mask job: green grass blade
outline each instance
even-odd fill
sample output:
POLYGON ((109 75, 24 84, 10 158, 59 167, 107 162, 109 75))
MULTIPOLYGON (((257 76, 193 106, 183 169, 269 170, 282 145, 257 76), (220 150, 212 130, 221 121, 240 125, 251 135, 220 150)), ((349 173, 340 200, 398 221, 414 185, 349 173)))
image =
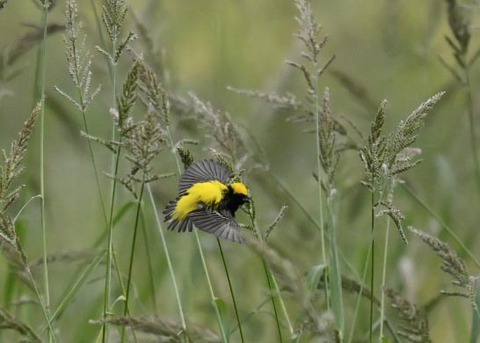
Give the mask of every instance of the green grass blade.
POLYGON ((222 330, 225 334, 226 343, 230 341, 230 321, 228 307, 227 303, 222 299, 220 298, 215 298, 214 301, 214 305, 218 311, 221 327, 222 325, 222 330))
POLYGON ((306 281, 309 293, 311 294, 317 290, 317 284, 318 286, 320 280, 325 274, 326 269, 326 265, 322 264, 311 267, 309 270, 306 277, 306 281))
POLYGON ((103 251, 95 257, 86 267, 79 276, 71 285, 67 290, 64 295, 60 298, 61 300, 54 313, 52 314, 51 319, 53 321, 59 318, 66 309, 68 305, 70 305, 81 288, 88 280, 88 278, 105 256, 106 251, 103 251))

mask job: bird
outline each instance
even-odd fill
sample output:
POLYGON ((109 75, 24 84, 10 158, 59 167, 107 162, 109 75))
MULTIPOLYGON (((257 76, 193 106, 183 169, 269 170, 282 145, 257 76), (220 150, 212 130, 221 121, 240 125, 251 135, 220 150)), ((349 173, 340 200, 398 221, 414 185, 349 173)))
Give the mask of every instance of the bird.
POLYGON ((178 230, 178 232, 191 232, 194 226, 203 231, 213 234, 218 237, 238 243, 244 243, 244 238, 240 230, 240 226, 235 217, 236 211, 242 206, 251 201, 249 190, 243 182, 232 182, 232 175, 227 167, 212 159, 207 159, 191 164, 185 171, 179 180, 178 195, 175 199, 168 202, 164 211, 164 219, 168 224, 167 230, 178 230))

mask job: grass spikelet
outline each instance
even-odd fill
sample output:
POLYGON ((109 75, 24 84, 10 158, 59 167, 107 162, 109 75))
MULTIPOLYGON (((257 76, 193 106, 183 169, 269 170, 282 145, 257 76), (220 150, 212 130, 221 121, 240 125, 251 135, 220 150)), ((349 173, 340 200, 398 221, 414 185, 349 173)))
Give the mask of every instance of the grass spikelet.
MULTIPOLYGON (((125 327, 129 327, 135 331, 162 337, 161 341, 166 339, 169 342, 183 342, 183 335, 182 326, 177 322, 168 318, 156 316, 152 318, 130 317, 116 317, 107 319, 108 323, 119 326, 125 327)), ((189 341, 193 342, 208 343, 216 343, 221 341, 221 338, 209 329, 190 323, 188 326, 188 332, 187 334, 189 341)))
POLYGON ((392 220, 396 226, 397 230, 399 233, 402 240, 405 244, 409 244, 405 234, 403 227, 402 222, 405 218, 405 216, 399 209, 395 207, 392 203, 384 201, 382 201, 379 203, 387 209, 383 210, 382 210, 377 213, 377 216, 386 215, 388 215, 392 220))
POLYGON ((331 312, 324 312, 314 319, 310 318, 304 321, 297 327, 295 331, 297 336, 305 335, 309 337, 309 341, 338 343, 342 341, 338 334, 338 331, 335 330, 335 320, 331 312))
POLYGON ((394 131, 389 134, 382 132, 385 125, 387 104, 386 99, 382 102, 371 125, 370 134, 364 146, 360 151, 360 158, 363 162, 367 178, 361 183, 368 187, 371 192, 377 192, 380 199, 374 202, 374 207, 381 205, 387 209, 379 212, 378 215, 386 214, 393 220, 398 230, 403 241, 407 242, 401 223, 405 217, 398 208, 393 205, 393 192, 395 187, 400 181, 398 175, 417 166, 422 161, 414 159, 420 154, 421 150, 412 146, 416 141, 419 131, 424 125, 424 120, 428 113, 441 98, 445 92, 440 92, 431 97, 426 101, 419 105, 405 120, 401 120, 394 131))
POLYGON ((276 227, 279 222, 281 221, 285 214, 285 213, 288 208, 288 206, 284 205, 282 205, 274 220, 268 226, 264 231, 263 234, 263 238, 266 242, 267 241, 270 235, 276 227))
MULTIPOLYGON (((92 136, 87 133, 82 133, 83 136, 92 141, 99 143, 116 154, 118 153, 118 146, 126 144, 121 140, 134 137, 136 135, 141 138, 146 138, 140 131, 145 131, 146 127, 145 122, 139 124, 134 122, 133 118, 129 116, 138 99, 138 91, 139 75, 141 63, 137 59, 132 66, 122 87, 122 93, 117 99, 117 108, 109 110, 120 136, 120 141, 109 141, 99 137, 92 136), (138 128, 139 125, 144 128, 138 128), (135 132, 131 131, 138 130, 135 132)), ((160 126, 155 129, 153 129, 155 137, 160 137, 160 126)), ((130 139, 130 148, 135 151, 136 154, 141 153, 133 146, 132 139, 130 139)), ((152 124, 153 117, 146 122, 152 124)), ((148 150, 152 147, 146 149, 148 150)))
POLYGON ((274 108, 281 110, 291 110, 296 111, 300 109, 304 105, 293 94, 288 92, 282 96, 276 92, 266 92, 254 90, 245 89, 241 89, 229 86, 227 89, 237 94, 260 99, 261 100, 274 106, 274 108))
POLYGON ((309 96, 317 97, 317 82, 319 78, 331 63, 334 59, 334 56, 330 57, 324 64, 319 67, 319 56, 327 41, 327 36, 320 38, 321 27, 316 20, 311 7, 311 4, 303 0, 296 0, 295 4, 300 14, 299 16, 295 18, 298 23, 299 29, 295 36, 298 39, 303 43, 305 50, 301 52, 301 56, 307 60, 312 65, 313 69, 304 64, 288 61, 285 63, 301 71, 307 84, 309 96))
MULTIPOLYGON (((66 263, 64 264, 71 263, 81 261, 86 261, 90 260, 94 258, 96 254, 90 251, 66 251, 62 252, 58 252, 51 254, 47 255, 47 264, 56 263, 66 263)), ((44 259, 42 257, 37 260, 30 263, 30 267, 33 268, 38 267, 44 264, 44 259)))
POLYGON ((9 207, 18 199, 22 186, 13 188, 14 182, 21 173, 23 169, 21 165, 27 151, 29 140, 33 132, 34 127, 41 110, 40 104, 37 104, 24 124, 17 137, 11 144, 9 153, 2 149, 3 163, 0 167, 0 237, 4 243, 11 245, 21 258, 24 265, 26 265, 26 257, 17 235, 14 221, 6 212, 9 207))
POLYGON ((476 276, 470 276, 469 279, 469 284, 467 288, 468 292, 468 297, 472 306, 472 307, 476 313, 476 317, 480 319, 480 312, 478 300, 480 289, 480 277, 476 276))
POLYGON ((465 288, 469 287, 470 279, 465 263, 451 247, 437 238, 429 235, 426 233, 409 226, 409 230, 419 237, 423 242, 427 244, 442 261, 441 269, 454 278, 453 284, 465 288))
POLYGON ((471 35, 470 32, 471 20, 472 18, 466 6, 457 2, 457 0, 446 0, 449 26, 455 38, 455 43, 449 36, 445 37, 450 46, 454 49, 455 57, 460 66, 465 67, 465 62, 462 57, 467 53, 471 35))
POLYGON ((322 111, 320 115, 319 127, 320 143, 320 159, 323 170, 327 177, 323 185, 329 195, 331 186, 333 183, 333 179, 338 162, 339 156, 338 151, 336 151, 336 133, 334 129, 334 123, 331 117, 330 100, 330 95, 329 90, 327 87, 324 92, 322 111))
POLYGON ((36 121, 42 110, 41 103, 38 103, 28 118, 23 125, 16 139, 12 142, 9 154, 2 149, 3 163, 0 167, 0 241, 10 247, 7 252, 15 254, 6 254, 7 258, 15 256, 12 260, 15 265, 20 265, 22 275, 20 279, 24 280, 26 284, 33 289, 41 306, 47 326, 50 332, 54 332, 50 322, 50 316, 36 284, 27 261, 26 255, 16 231, 15 222, 6 211, 15 201, 18 197, 21 187, 11 189, 14 181, 20 174, 22 170, 20 166, 25 156, 28 146, 36 121))
POLYGON ((194 163, 194 157, 192 153, 186 148, 184 146, 180 146, 176 148, 177 152, 180 157, 182 163, 184 167, 184 169, 187 169, 190 165, 194 163))
MULTIPOLYGON (((0 64, 0 79, 5 80, 10 80, 23 71, 17 70, 11 66, 29 51, 42 41, 43 37, 43 27, 33 27, 31 31, 26 33, 17 39, 15 44, 7 49, 3 53, 3 60, 0 64)), ((47 35, 51 35, 62 31, 66 28, 63 24, 52 23, 47 26, 46 31, 47 35)))
POLYGON ((416 343, 430 343, 431 341, 429 334, 429 325, 428 320, 424 312, 419 309, 416 305, 400 295, 392 289, 387 288, 384 291, 388 298, 391 300, 392 306, 398 313, 400 318, 404 324, 402 329, 398 330, 398 334, 409 342, 416 343))
POLYGON ((358 80, 354 78, 346 72, 339 69, 329 68, 329 75, 331 75, 350 92, 350 93, 363 107, 369 111, 377 109, 377 103, 370 92, 367 87, 358 80))
POLYGON ((0 306, 0 328, 5 329, 15 330, 31 342, 42 342, 42 340, 34 331, 31 327, 24 322, 20 321, 10 314, 7 310, 0 306))
POLYGON ((103 54, 108 57, 112 66, 116 65, 129 43, 137 37, 134 32, 130 32, 122 38, 121 33, 127 11, 127 8, 125 0, 105 0, 102 13, 102 20, 106 29, 109 38, 112 44, 112 52, 110 53, 97 45, 97 49, 103 54))
POLYGON ((141 91, 146 97, 146 99, 141 98, 143 102, 149 106, 152 106, 155 110, 163 125, 168 126, 170 122, 170 102, 164 88, 158 80, 156 74, 148 67, 143 63, 141 64, 140 81, 141 81, 139 85, 141 91))
POLYGON ((219 110, 215 110, 209 102, 205 102, 201 100, 195 95, 191 93, 190 95, 195 113, 200 116, 201 121, 207 130, 207 135, 212 138, 221 150, 221 152, 232 158, 234 162, 242 160, 245 154, 245 148, 238 129, 236 125, 232 120, 229 113, 219 110))
POLYGON ((153 168, 151 164, 154 158, 158 156, 166 140, 165 136, 165 132, 160 126, 151 108, 150 108, 145 115, 144 119, 136 123, 131 124, 131 128, 125 132, 123 144, 127 152, 126 159, 131 163, 131 167, 126 179, 118 180, 131 191, 135 198, 139 198, 133 187, 134 184, 147 183, 157 180, 160 176, 153 172, 153 168))
POLYGON ((92 71, 91 73, 92 55, 85 47, 86 37, 80 38, 83 26, 81 22, 77 22, 78 12, 78 6, 75 0, 68 0, 66 3, 65 15, 66 21, 66 32, 64 36, 65 50, 68 71, 74 85, 77 90, 78 95, 77 99, 56 87, 55 90, 72 103, 84 114, 89 106, 101 89, 100 84, 91 92, 92 71))
POLYGON ((256 239, 249 238, 247 240, 248 246, 265 260, 280 282, 281 289, 285 289, 293 293, 296 299, 302 299, 302 304, 305 296, 305 289, 304 280, 292 262, 280 256, 277 251, 256 239))
POLYGON ((0 167, 0 210, 5 211, 13 203, 18 196, 19 188, 12 189, 14 180, 19 176, 22 171, 21 164, 27 151, 29 140, 31 136, 37 119, 40 112, 40 106, 38 103, 28 118, 23 125, 21 130, 18 135, 16 140, 12 142, 9 153, 2 149, 3 163, 0 167))
POLYGON ((121 29, 127 12, 127 8, 125 0, 106 0, 103 6, 102 19, 104 23, 109 38, 112 42, 116 42, 119 38, 121 29))
MULTIPOLYGON (((369 289, 363 285, 360 284, 356 281, 347 277, 343 276, 342 279, 342 288, 346 291, 351 293, 355 293, 363 297, 369 301, 373 302, 376 306, 380 307, 381 304, 379 299, 378 298, 374 296, 372 299, 372 295, 369 289)), ((320 288, 324 287, 324 283, 320 282, 317 287, 320 288)), ((324 280, 319 280, 322 281, 324 280)))
POLYGON ((119 128, 121 135, 126 135, 132 126, 131 118, 129 118, 129 114, 136 102, 138 98, 137 90, 139 81, 140 67, 140 61, 136 60, 132 66, 122 87, 122 91, 121 96, 117 98, 118 113, 118 117, 114 117, 116 124, 119 128))
POLYGON ((399 170, 397 163, 400 159, 402 166, 401 170, 408 170, 415 166, 418 163, 412 163, 410 164, 405 162, 405 154, 401 154, 404 150, 412 145, 416 140, 418 136, 418 131, 424 127, 424 120, 428 113, 441 98, 446 93, 440 92, 431 97, 426 101, 421 104, 404 120, 401 120, 394 133, 390 136, 388 148, 388 158, 387 160, 389 171, 399 170))
POLYGON ((314 15, 310 4, 303 0, 296 0, 295 3, 300 16, 295 18, 299 25, 299 30, 295 36, 304 43, 307 53, 301 55, 312 62, 317 62, 322 48, 327 41, 327 37, 324 37, 320 42, 318 39, 320 33, 321 27, 317 22, 314 15))
POLYGON ((370 133, 365 146, 360 150, 359 154, 364 166, 367 178, 368 180, 361 182, 372 191, 380 180, 382 172, 382 167, 386 158, 386 142, 385 138, 381 136, 385 121, 387 102, 385 99, 378 109, 375 117, 371 124, 370 133))
POLYGON ((452 75, 463 87, 465 95, 465 106, 468 119, 468 126, 470 138, 471 159, 474 166, 475 180, 477 184, 477 192, 480 192, 480 160, 478 151, 477 126, 476 119, 477 115, 474 100, 475 91, 473 87, 472 76, 472 67, 480 55, 480 50, 477 50, 472 57, 468 57, 468 51, 471 41, 473 12, 471 6, 474 5, 454 0, 446 0, 447 6, 448 22, 454 38, 445 35, 446 43, 451 47, 456 65, 457 66, 453 66, 442 57, 439 58, 443 64, 452 75))

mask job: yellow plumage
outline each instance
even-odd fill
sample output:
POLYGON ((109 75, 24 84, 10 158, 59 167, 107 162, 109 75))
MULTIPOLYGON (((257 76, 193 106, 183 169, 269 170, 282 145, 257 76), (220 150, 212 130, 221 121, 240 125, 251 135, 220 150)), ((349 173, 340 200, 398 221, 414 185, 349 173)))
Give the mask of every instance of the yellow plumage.
POLYGON ((244 183, 239 182, 235 182, 231 184, 231 185, 234 194, 239 194, 243 195, 248 196, 249 192, 247 188, 244 183))
POLYGON ((235 214, 239 208, 250 201, 249 189, 241 182, 232 182, 233 176, 231 171, 225 165, 213 160, 204 160, 192 164, 188 167, 180 178, 177 198, 168 202, 164 211, 165 220, 168 224, 167 230, 177 230, 181 232, 191 232, 194 227, 222 238, 239 243, 245 242, 240 227, 235 218, 235 214))
POLYGON ((195 184, 189 189, 187 194, 181 197, 178 201, 171 219, 178 220, 182 220, 186 218, 188 214, 196 209, 200 203, 206 204, 207 206, 215 208, 223 198, 224 195, 228 190, 227 186, 220 182, 215 180, 211 181, 198 183, 195 184))

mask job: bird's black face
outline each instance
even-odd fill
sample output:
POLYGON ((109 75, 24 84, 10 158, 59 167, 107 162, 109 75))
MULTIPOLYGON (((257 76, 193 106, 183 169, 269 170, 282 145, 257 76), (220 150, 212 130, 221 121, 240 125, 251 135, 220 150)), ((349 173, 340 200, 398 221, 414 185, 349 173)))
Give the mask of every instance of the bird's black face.
POLYGON ((240 197, 239 202, 241 202, 240 206, 245 205, 243 204, 249 203, 251 202, 251 198, 250 196, 241 194, 242 195, 238 195, 239 199, 240 197))
POLYGON ((229 191, 228 193, 222 201, 220 205, 221 209, 225 209, 227 210, 234 216, 239 207, 251 201, 250 196, 243 194, 234 193, 229 186, 229 191))

